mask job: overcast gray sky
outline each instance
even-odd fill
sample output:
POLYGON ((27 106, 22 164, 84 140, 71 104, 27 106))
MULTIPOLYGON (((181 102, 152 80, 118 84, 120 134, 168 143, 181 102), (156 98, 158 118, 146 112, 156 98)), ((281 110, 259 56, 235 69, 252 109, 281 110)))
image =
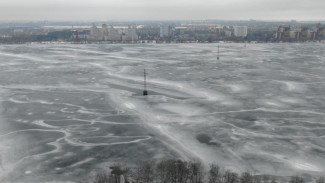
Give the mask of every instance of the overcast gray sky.
POLYGON ((325 20, 325 0, 0 0, 0 21, 22 20, 26 21, 33 20, 68 20, 66 21, 74 20, 91 21, 98 20, 102 21, 109 20, 189 20, 215 19, 238 20, 256 19, 259 20, 289 20, 293 19, 300 20, 325 20))

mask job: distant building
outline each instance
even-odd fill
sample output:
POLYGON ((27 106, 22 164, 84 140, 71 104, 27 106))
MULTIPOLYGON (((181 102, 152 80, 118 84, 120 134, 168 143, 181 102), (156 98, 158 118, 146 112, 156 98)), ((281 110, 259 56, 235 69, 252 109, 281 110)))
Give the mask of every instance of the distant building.
POLYGON ((172 35, 173 29, 172 31, 172 26, 168 25, 170 26, 165 25, 161 25, 160 28, 160 37, 162 38, 167 37, 171 37, 172 35))
POLYGON ((108 30, 108 41, 121 41, 121 37, 122 37, 121 33, 119 33, 118 29, 116 29, 112 26, 110 26, 108 30))
POLYGON ((96 27, 98 26, 93 25, 90 30, 89 37, 88 35, 88 40, 93 41, 97 41, 102 39, 102 38, 100 34, 100 30, 96 27))
POLYGON ((234 32, 233 26, 223 26, 222 30, 219 32, 223 32, 226 38, 232 37, 233 36, 233 32, 234 32))
POLYGON ((233 26, 234 30, 234 36, 237 37, 246 37, 247 35, 247 26, 233 26))
POLYGON ((107 24, 102 24, 102 26, 101 28, 97 28, 97 26, 93 25, 95 26, 91 27, 89 35, 87 38, 88 41, 102 41, 121 42, 126 42, 137 41, 139 38, 137 34, 136 26, 120 27, 114 28, 116 27, 110 26, 112 25, 108 26, 107 24))
POLYGON ((232 37, 232 32, 227 30, 224 31, 226 37, 232 37))
POLYGON ((14 29, 13 31, 15 36, 22 35, 26 34, 24 33, 24 29, 14 29))
POLYGON ((105 41, 109 40, 108 32, 108 28, 107 24, 102 24, 102 31, 101 29, 102 36, 102 40, 105 41))
POLYGON ((325 31, 325 26, 323 26, 319 24, 317 24, 312 31, 307 25, 301 25, 300 28, 293 28, 289 26, 279 26, 279 27, 275 34, 275 37, 277 41, 305 41, 320 40, 324 39, 325 31))
POLYGON ((298 39, 302 41, 306 41, 310 39, 311 39, 311 33, 308 28, 308 26, 301 26, 301 27, 299 31, 299 37, 298 39))
POLYGON ((73 41, 74 40, 77 40, 83 41, 87 40, 88 36, 88 34, 87 36, 88 31, 79 31, 77 29, 72 36, 73 41), (77 31, 78 31, 78 39, 77 38, 77 31))
POLYGON ((136 41, 138 40, 138 36, 136 32, 136 27, 135 25, 131 27, 131 25, 130 27, 129 25, 127 29, 123 29, 122 32, 122 41, 126 41, 128 42, 133 41, 131 42, 136 41))
POLYGON ((153 40, 158 38, 160 33, 160 27, 146 26, 141 26, 136 29, 136 32, 139 37, 139 39, 146 40, 153 40))
POLYGON ((289 41, 291 37, 294 34, 290 32, 292 31, 291 30, 290 26, 279 26, 278 30, 275 34, 275 36, 276 40, 281 41, 289 41))
POLYGON ((325 25, 317 24, 315 30, 315 36, 314 40, 323 40, 325 37, 325 25))
POLYGON ((288 33, 290 34, 290 39, 295 40, 299 39, 298 38, 299 32, 294 30, 292 30, 288 33))

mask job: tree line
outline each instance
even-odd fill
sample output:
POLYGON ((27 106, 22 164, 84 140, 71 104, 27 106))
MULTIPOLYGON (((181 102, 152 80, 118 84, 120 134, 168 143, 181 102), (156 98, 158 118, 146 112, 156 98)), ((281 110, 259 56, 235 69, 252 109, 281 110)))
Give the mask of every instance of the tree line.
MULTIPOLYGON (((115 164, 107 171, 101 170, 96 173, 92 179, 92 183, 279 183, 275 176, 265 175, 255 175, 248 171, 239 174, 231 170, 224 170, 215 163, 210 164, 209 170, 205 170, 203 164, 198 160, 190 161, 186 161, 170 159, 171 160, 164 160, 157 162, 144 162, 135 167, 131 168, 122 164, 115 164)), ((288 183, 305 183, 304 179, 300 176, 296 175, 291 177, 288 183)), ((325 183, 325 177, 319 177, 316 181, 316 183, 325 183)))

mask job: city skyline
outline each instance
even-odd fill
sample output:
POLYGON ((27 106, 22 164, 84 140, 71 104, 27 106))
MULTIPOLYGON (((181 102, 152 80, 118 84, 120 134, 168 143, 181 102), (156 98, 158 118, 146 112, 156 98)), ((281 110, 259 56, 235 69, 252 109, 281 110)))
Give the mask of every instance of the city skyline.
POLYGON ((20 0, 5 0, 0 2, 0 21, 40 21, 44 20, 55 21, 92 21, 97 20, 101 21, 114 20, 201 20, 212 19, 235 20, 246 20, 251 19, 271 21, 284 21, 294 19, 298 21, 323 21, 325 16, 324 7, 325 9, 325 1, 319 0, 304 1, 300 0, 288 0, 284 3, 279 0, 230 0, 226 1, 214 0, 180 0, 176 1, 168 0, 109 0, 111 1, 97 0, 90 1, 82 0, 71 0, 67 1, 61 0, 51 0, 47 1, 33 0, 24 1, 20 0))

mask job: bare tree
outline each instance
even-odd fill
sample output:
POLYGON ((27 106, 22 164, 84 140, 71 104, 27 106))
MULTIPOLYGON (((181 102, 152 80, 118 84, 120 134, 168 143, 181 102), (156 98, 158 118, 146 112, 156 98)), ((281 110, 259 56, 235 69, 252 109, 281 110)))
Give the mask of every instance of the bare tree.
POLYGON ((304 183, 304 181, 302 177, 298 176, 292 176, 289 182, 290 183, 304 183))
POLYGON ((214 163, 212 163, 211 165, 210 163, 209 178, 209 183, 220 183, 222 178, 222 173, 219 166, 214 163))
POLYGON ((239 178, 238 174, 229 170, 226 170, 224 174, 224 177, 223 182, 226 183, 237 183, 239 182, 239 178))
POLYGON ((109 176, 109 174, 108 173, 104 171, 101 171, 96 173, 94 183, 110 183, 109 176))
POLYGON ((175 182, 178 183, 186 183, 188 179, 189 174, 188 163, 184 161, 178 160, 177 160, 173 162, 172 166, 174 166, 175 176, 176 174, 175 178, 175 182))
POLYGON ((169 183, 177 183, 178 179, 177 170, 177 164, 176 166, 177 162, 174 160, 168 160, 167 163, 168 170, 167 173, 167 178, 169 183))
POLYGON ((253 183, 253 177, 250 172, 246 171, 247 172, 243 172, 241 175, 240 180, 241 183, 253 183))
MULTIPOLYGON (((223 171, 218 165, 214 163, 210 164, 210 168, 208 172, 205 172, 202 164, 199 160, 189 161, 175 160, 172 159, 168 160, 164 160, 160 161, 156 164, 153 162, 146 162, 142 163, 137 167, 131 170, 127 165, 115 164, 110 167, 111 170, 110 174, 108 171, 100 171, 96 174, 94 179, 94 183, 164 183, 201 183, 205 182, 212 183, 277 183, 275 176, 263 175, 254 175, 247 171, 242 173, 240 176, 236 173, 229 170, 223 171), (205 173, 208 173, 208 177, 205 177, 205 173)), ((304 179, 299 176, 292 176, 289 183, 305 183, 304 179)), ((325 177, 321 177, 316 180, 316 183, 325 183, 325 177)))
POLYGON ((190 183, 201 183, 203 181, 204 175, 204 170, 202 164, 199 160, 195 160, 191 162, 190 161, 188 165, 189 173, 189 179, 190 183))
POLYGON ((150 183, 154 181, 155 175, 155 164, 152 162, 143 162, 145 163, 141 163, 137 168, 136 167, 132 175, 133 179, 135 182, 136 183, 150 183))
POLYGON ((189 169, 188 162, 179 160, 163 160, 158 163, 156 169, 157 181, 161 183, 186 183, 189 178, 189 169))
POLYGON ((160 183, 167 183, 168 181, 168 171, 169 169, 168 164, 168 160, 163 160, 159 162, 158 163, 156 169, 157 181, 160 183))
POLYGON ((323 177, 319 177, 316 181, 316 183, 325 183, 325 178, 323 177))
POLYGON ((142 169, 140 167, 136 167, 132 172, 131 176, 133 181, 136 183, 140 183, 141 182, 142 174, 142 169))
POLYGON ((275 176, 274 178, 273 176, 271 183, 277 183, 275 176))
POLYGON ((253 183, 262 183, 262 176, 260 175, 254 175, 253 178, 253 183))
POLYGON ((263 183, 269 183, 270 179, 270 176, 268 175, 263 175, 263 183))
POLYGON ((129 178, 130 180, 131 174, 131 168, 130 168, 126 166, 125 165, 122 169, 122 175, 124 179, 124 183, 129 183, 130 182, 129 178))
POLYGON ((146 162, 148 163, 143 163, 141 166, 143 170, 143 181, 144 179, 143 183, 148 183, 153 181, 154 179, 154 172, 155 164, 152 162, 146 162))
POLYGON ((121 183, 121 179, 125 180, 122 182, 128 183, 129 181, 130 172, 130 168, 125 165, 117 164, 115 164, 109 168, 111 169, 110 178, 112 183, 121 183))

